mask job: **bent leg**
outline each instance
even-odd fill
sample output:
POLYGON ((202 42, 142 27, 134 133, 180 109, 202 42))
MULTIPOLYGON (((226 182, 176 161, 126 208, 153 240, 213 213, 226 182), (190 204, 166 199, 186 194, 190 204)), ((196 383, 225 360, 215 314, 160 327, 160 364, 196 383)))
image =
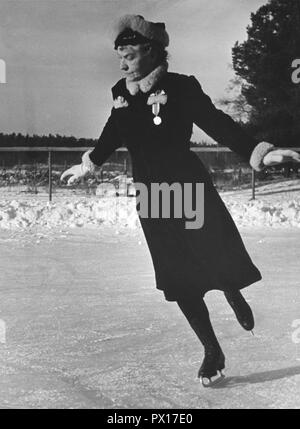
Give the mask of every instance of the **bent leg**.
POLYGON ((225 297, 227 301, 233 310, 235 314, 238 321, 243 328, 248 331, 252 331, 255 325, 254 318, 251 308, 239 290, 235 290, 233 291, 228 291, 224 292, 225 297))

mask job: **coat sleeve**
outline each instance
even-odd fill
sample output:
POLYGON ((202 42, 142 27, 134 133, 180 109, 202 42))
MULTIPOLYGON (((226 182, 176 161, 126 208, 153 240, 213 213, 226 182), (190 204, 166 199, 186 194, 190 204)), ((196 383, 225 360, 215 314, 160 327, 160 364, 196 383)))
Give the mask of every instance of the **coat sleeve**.
POLYGON ((234 152, 241 156, 244 160, 248 162, 254 170, 260 171, 264 168, 263 159, 267 153, 274 149, 274 145, 266 142, 262 142, 258 143, 243 130, 241 126, 234 121, 231 117, 215 107, 210 98, 203 91, 200 84, 194 76, 189 76, 189 101, 192 109, 193 121, 196 125, 204 131, 218 143, 230 148, 234 152))
POLYGON ((119 135, 117 127, 115 122, 114 109, 112 109, 109 117, 97 142, 93 150, 88 152, 89 160, 97 166, 101 166, 117 148, 121 147, 123 143, 119 135))

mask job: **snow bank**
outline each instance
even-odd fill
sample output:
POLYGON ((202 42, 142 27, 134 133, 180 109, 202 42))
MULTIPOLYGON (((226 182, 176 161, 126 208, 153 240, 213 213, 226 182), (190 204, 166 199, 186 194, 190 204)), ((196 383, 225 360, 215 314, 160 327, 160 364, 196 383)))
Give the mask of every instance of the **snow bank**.
POLYGON ((272 203, 265 201, 234 202, 231 201, 226 203, 227 207, 238 226, 246 227, 247 226, 261 227, 265 226, 272 227, 300 227, 300 201, 294 200, 290 201, 272 203))
POLYGON ((86 198, 80 198, 76 200, 65 200, 57 202, 48 202, 32 199, 21 201, 16 200, 10 201, 0 201, 0 227, 7 229, 16 229, 33 226, 41 226, 51 228, 60 226, 69 227, 76 227, 108 225, 117 225, 132 228, 138 228, 138 218, 135 212, 135 199, 123 197, 114 198, 110 197, 105 197, 100 199, 86 198))
MULTIPOLYGON (((25 200, 8 200, 0 201, 0 228, 9 229, 20 229, 33 226, 40 226, 48 228, 61 227, 111 226, 126 227, 132 229, 141 228, 135 208, 135 198, 125 197, 103 197, 99 198, 85 197, 73 199, 64 199, 50 203, 33 198, 25 200)), ((238 226, 267 227, 300 227, 300 200, 296 200, 273 202, 261 200, 249 201, 241 201, 230 198, 222 197, 238 226)))

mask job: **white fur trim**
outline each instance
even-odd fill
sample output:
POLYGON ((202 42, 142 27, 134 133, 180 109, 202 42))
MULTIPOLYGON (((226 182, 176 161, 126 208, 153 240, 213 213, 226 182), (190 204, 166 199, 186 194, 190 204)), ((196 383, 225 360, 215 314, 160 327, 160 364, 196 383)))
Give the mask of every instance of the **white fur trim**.
POLYGON ((164 62, 157 67, 151 72, 149 74, 139 81, 128 81, 126 78, 126 87, 130 94, 132 95, 136 95, 139 91, 140 90, 145 93, 146 93, 151 90, 151 89, 167 71, 168 69, 168 63, 164 62))
POLYGON ((89 155, 92 151, 93 150, 89 150, 83 154, 82 159, 82 165, 90 172, 94 172, 97 166, 91 161, 89 155))
POLYGON ((254 149, 252 152, 250 159, 250 164, 253 169, 257 171, 261 171, 266 167, 263 162, 263 159, 266 154, 275 149, 275 147, 273 144, 266 142, 260 142, 254 149))

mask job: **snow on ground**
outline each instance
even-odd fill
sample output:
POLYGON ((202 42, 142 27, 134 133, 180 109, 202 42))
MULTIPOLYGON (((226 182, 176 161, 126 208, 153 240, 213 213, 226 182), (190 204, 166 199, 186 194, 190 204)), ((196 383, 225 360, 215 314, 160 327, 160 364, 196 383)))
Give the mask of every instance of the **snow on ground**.
MULTIPOLYGON (((68 227, 105 226, 113 225, 133 229, 140 228, 140 226, 135 208, 135 198, 122 196, 118 197, 108 196, 87 196, 73 190, 58 190, 53 195, 53 201, 49 204, 45 191, 35 196, 27 196, 19 194, 15 191, 9 192, 3 188, 0 192, 0 228, 15 230, 28 227, 41 226, 49 229, 62 226, 68 227)), ((220 193, 222 197, 238 226, 273 227, 277 228, 288 227, 300 227, 300 180, 290 180, 261 186, 256 190, 256 199, 251 201, 251 189, 220 193)))

